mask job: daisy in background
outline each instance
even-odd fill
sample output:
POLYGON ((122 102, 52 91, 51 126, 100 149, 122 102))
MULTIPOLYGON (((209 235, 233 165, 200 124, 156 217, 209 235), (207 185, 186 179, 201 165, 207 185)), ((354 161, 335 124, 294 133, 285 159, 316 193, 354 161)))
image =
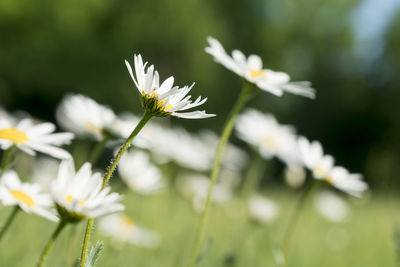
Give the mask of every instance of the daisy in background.
POLYGON ((128 186, 131 190, 140 194, 146 195, 159 193, 165 186, 165 182, 159 169, 151 163, 149 157, 145 152, 139 151, 129 152, 125 153, 120 162, 118 167, 118 171, 122 179, 128 186))
MULTIPOLYGON (((159 144, 165 142, 163 141, 169 138, 165 136, 169 134, 164 132, 168 129, 157 123, 149 121, 143 128, 133 141, 133 145, 143 149, 150 150, 156 149, 159 144)), ((125 112, 119 115, 118 115, 112 126, 113 131, 124 139, 128 138, 129 136, 138 124, 140 120, 139 117, 129 112, 125 112)))
POLYGON ((39 184, 31 183, 25 183, 21 182, 16 172, 12 170, 8 170, 2 175, 0 183, 0 200, 4 206, 17 206, 27 213, 34 213, 55 222, 59 220, 54 211, 52 210, 53 206, 53 202, 49 194, 43 193, 39 184))
POLYGON ((35 159, 35 160, 32 173, 32 182, 40 184, 44 191, 48 192, 51 183, 57 176, 58 170, 60 163, 56 160, 52 158, 46 157, 39 157, 35 159))
POLYGON ((279 211, 278 206, 271 200, 261 195, 254 195, 248 199, 248 206, 250 218, 260 223, 268 223, 272 221, 277 218, 279 211))
POLYGON ((125 62, 131 77, 139 92, 142 96, 142 103, 147 112, 148 112, 154 116, 162 117, 167 116, 173 116, 181 118, 194 119, 201 119, 215 116, 215 114, 208 114, 204 111, 181 112, 201 105, 206 102, 207 98, 202 99, 199 97, 193 102, 189 99, 192 97, 188 94, 194 85, 194 83, 190 86, 185 86, 181 88, 173 85, 174 79, 172 76, 168 78, 160 85, 158 72, 154 70, 154 65, 148 66, 146 61, 144 64, 140 54, 138 55, 134 55, 135 75, 129 63, 125 59, 125 62))
POLYGON ((103 234, 109 236, 113 239, 131 244, 137 246, 149 248, 154 248, 158 247, 161 242, 161 237, 157 232, 147 229, 137 225, 132 219, 125 215, 121 214, 112 214, 100 219, 99 224, 99 228, 103 234))
POLYGON ((368 185, 362 180, 362 174, 351 174, 344 167, 334 166, 334 160, 332 156, 324 154, 321 144, 317 141, 310 142, 304 137, 299 137, 298 141, 301 157, 304 164, 308 169, 312 171, 314 177, 319 180, 324 180, 326 181, 338 189, 351 195, 359 197, 368 189, 368 185))
POLYGON ((207 40, 210 45, 204 50, 215 58, 214 60, 261 89, 275 95, 280 96, 285 92, 289 92, 295 94, 304 96, 310 98, 315 98, 315 90, 310 87, 311 83, 307 81, 293 82, 290 81, 290 77, 287 73, 281 72, 276 72, 269 69, 264 69, 261 58, 257 55, 251 55, 247 58, 240 50, 233 50, 232 57, 228 55, 219 41, 209 36, 207 40))
POLYGON ((91 167, 91 163, 85 163, 76 173, 75 171, 74 164, 72 160, 61 161, 57 177, 50 185, 50 193, 56 204, 60 217, 68 222, 76 222, 86 218, 92 218, 101 216, 123 210, 124 206, 118 202, 122 199, 122 196, 114 192, 110 194, 111 188, 107 186, 105 189, 101 190, 103 182, 102 175, 99 173, 92 173, 91 167))
POLYGON ((326 219, 333 222, 341 222, 348 218, 349 212, 349 205, 340 197, 338 195, 328 191, 323 191, 318 194, 314 199, 314 206, 319 213, 326 219))
POLYGON ((14 122, 0 117, 0 145, 1 149, 6 150, 14 146, 32 156, 36 155, 36 151, 47 154, 59 159, 66 159, 71 157, 69 153, 65 150, 60 148, 59 146, 70 143, 74 136, 72 133, 53 133, 56 128, 54 124, 48 122, 40 123, 36 123, 31 119, 24 119, 14 122))
MULTIPOLYGON (((165 164, 172 161, 185 168, 200 171, 207 171, 211 169, 216 147, 218 143, 218 136, 214 133, 208 130, 200 130, 198 135, 191 133, 182 127, 172 127, 164 126, 159 123, 153 122, 149 122, 144 126, 142 130, 137 136, 133 142, 135 146, 150 151, 158 164, 165 164)), ((228 144, 224 155, 223 164, 224 166, 233 170, 240 170, 246 166, 248 159, 246 153, 232 144, 228 144)), ((123 113, 117 120, 114 128, 118 130, 120 135, 127 138, 139 121, 138 117, 129 113, 123 113)))
POLYGON ((56 112, 56 117, 58 122, 64 129, 72 132, 81 137, 91 137, 100 140, 104 138, 105 132, 112 132, 112 126, 116 117, 113 111, 106 106, 98 104, 96 101, 86 96, 78 94, 74 95, 71 94, 64 97, 56 112))
POLYGON ((288 166, 301 166, 301 161, 294 127, 285 125, 280 125, 273 115, 263 113, 253 109, 247 109, 241 114, 237 118, 235 126, 236 132, 238 137, 252 146, 259 151, 260 155, 267 160, 273 157, 277 157, 288 166))
MULTIPOLYGON (((206 176, 200 174, 188 173, 178 177, 177 182, 177 186, 182 195, 188 198, 192 198, 192 203, 195 210, 200 213, 204 210, 210 179, 206 176)), ((233 194, 233 188, 229 187, 224 183, 218 182, 215 186, 212 197, 212 202, 219 204, 224 204, 228 202, 232 198, 233 194)))

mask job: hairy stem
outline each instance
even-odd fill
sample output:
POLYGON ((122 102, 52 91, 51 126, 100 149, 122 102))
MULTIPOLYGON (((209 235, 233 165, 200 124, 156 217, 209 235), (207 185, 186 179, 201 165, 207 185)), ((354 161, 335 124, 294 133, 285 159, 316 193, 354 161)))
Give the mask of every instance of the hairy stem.
MULTIPOLYGON (((146 111, 141 120, 131 134, 124 143, 119 150, 117 154, 111 162, 103 178, 102 190, 105 188, 115 169, 122 156, 130 146, 132 142, 137 135, 140 131, 151 118, 153 115, 146 111)), ((85 233, 84 241, 83 242, 81 256, 80 267, 84 267, 86 263, 89 242, 94 220, 92 217, 88 221, 85 233)))
POLYGON ((205 206, 197 232, 192 250, 190 259, 189 266, 192 267, 196 264, 197 258, 200 250, 205 229, 210 208, 212 196, 215 184, 219 173, 223 152, 231 134, 234 124, 235 119, 238 114, 245 104, 249 96, 251 91, 252 85, 246 82, 241 93, 229 115, 223 130, 222 135, 219 142, 210 178, 210 183, 207 195, 205 206))

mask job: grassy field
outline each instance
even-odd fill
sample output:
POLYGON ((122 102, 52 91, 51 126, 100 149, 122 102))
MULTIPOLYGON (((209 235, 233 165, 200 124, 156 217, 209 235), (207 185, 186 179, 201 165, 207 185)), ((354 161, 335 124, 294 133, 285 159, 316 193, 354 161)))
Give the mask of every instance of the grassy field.
MULTIPOLYGON (((332 267, 343 266, 383 266, 387 267, 396 266, 396 259, 393 232, 394 227, 400 220, 398 211, 399 199, 391 196, 373 195, 366 203, 352 203, 351 214, 347 221, 337 224, 326 221, 308 203, 300 219, 293 241, 287 266, 305 267, 316 266, 332 267)), ((101 239, 105 241, 105 248, 97 266, 186 266, 199 216, 191 207, 191 203, 172 190, 157 196, 146 197, 129 194, 124 201, 127 208, 126 213, 143 226, 156 230, 162 235, 162 243, 159 248, 151 250, 128 245, 116 244, 96 231, 91 242, 101 239)), ((272 251, 282 236, 290 212, 293 208, 297 196, 284 192, 268 192, 269 196, 280 204, 280 213, 277 220, 267 225, 256 224, 248 219, 246 207, 238 200, 224 206, 213 206, 208 226, 206 248, 199 266, 275 266, 272 251)), ((40 253, 56 225, 36 216, 20 213, 0 245, 0 267, 14 266, 35 266, 40 253)), ((68 261, 67 239, 72 230, 70 225, 63 232, 53 248, 46 266, 72 266, 71 257, 68 261)), ((84 225, 81 221, 77 228, 78 235, 75 241, 72 255, 78 258, 84 225)), ((1 207, 0 217, 3 222, 12 209, 1 207)))

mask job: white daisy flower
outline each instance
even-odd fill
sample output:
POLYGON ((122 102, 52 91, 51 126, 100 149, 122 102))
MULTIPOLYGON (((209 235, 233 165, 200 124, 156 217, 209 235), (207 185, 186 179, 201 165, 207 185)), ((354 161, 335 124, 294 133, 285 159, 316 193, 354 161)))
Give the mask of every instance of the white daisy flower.
MULTIPOLYGON (((219 140, 217 135, 212 132, 203 130, 197 135, 191 133, 181 127, 167 127, 155 122, 148 122, 143 129, 134 140, 133 144, 141 148, 151 151, 157 163, 163 164, 172 161, 183 167, 199 171, 207 171, 211 169, 217 145, 219 140)), ((239 170, 246 166, 247 160, 247 156, 245 152, 239 149, 232 144, 228 144, 225 151, 223 161, 223 165, 227 168, 234 170, 239 170)), ((122 136, 128 136, 137 123, 135 115, 126 115, 121 118, 118 126, 122 136)))
POLYGON ((128 152, 124 154, 120 161, 118 168, 119 173, 123 181, 127 184, 129 188, 135 192, 140 193, 145 195, 158 193, 165 185, 162 175, 159 169, 152 164, 147 154, 143 152, 139 151, 133 152, 128 152))
POLYGON ((338 189, 354 196, 359 197, 368 189, 368 185, 362 180, 362 174, 350 174, 347 169, 338 166, 334 166, 334 160, 332 156, 328 155, 324 155, 322 147, 320 143, 316 141, 310 142, 304 137, 299 137, 298 141, 300 152, 304 165, 313 172, 313 176, 317 179, 323 179, 338 189))
POLYGON ((5 206, 12 206, 17 205, 24 211, 28 213, 34 213, 41 216, 53 221, 58 222, 58 217, 50 210, 53 206, 53 202, 49 194, 41 192, 41 188, 39 184, 29 183, 22 183, 19 178, 16 172, 11 170, 7 170, 3 175, 0 184, 0 199, 5 206))
POLYGON ((35 124, 32 119, 22 119, 21 121, 14 123, 4 118, 0 118, 0 146, 4 151, 14 145, 23 151, 31 155, 36 155, 36 151, 41 152, 60 159, 64 159, 71 158, 71 155, 65 150, 58 147, 64 144, 69 144, 74 137, 73 133, 53 133, 56 128, 54 124, 48 122, 35 124))
POLYGON ((275 156, 285 163, 289 166, 301 164, 297 142, 297 138, 295 134, 295 130, 292 126, 280 125, 276 120, 274 116, 269 114, 265 114, 253 109, 248 109, 243 113, 238 116, 235 127, 238 137, 256 148, 264 159, 270 159, 275 156))
POLYGON ((334 166, 331 170, 329 174, 326 179, 328 182, 338 189, 351 195, 357 197, 361 197, 364 192, 368 189, 368 185, 362 180, 363 178, 361 174, 351 174, 348 170, 344 168, 339 166, 334 166))
POLYGON ((57 121, 63 128, 76 134, 79 136, 84 137, 88 136, 100 140, 104 137, 105 132, 112 130, 111 128, 116 117, 113 111, 106 106, 98 104, 96 101, 86 96, 77 94, 79 95, 68 95, 64 97, 56 112, 57 121))
POLYGON ((267 198, 263 196, 259 195, 253 195, 249 200, 248 202, 249 214, 251 218, 258 222, 263 223, 268 223, 274 220, 278 215, 278 207, 274 202, 267 198))
POLYGON ((202 99, 199 97, 193 102, 190 100, 191 96, 187 95, 194 85, 194 83, 189 87, 185 85, 182 89, 177 86, 173 86, 174 80, 172 76, 167 79, 160 85, 159 82, 159 76, 158 72, 154 70, 154 66, 152 65, 146 68, 148 62, 144 63, 140 54, 135 56, 134 54, 135 76, 130 65, 125 59, 125 62, 131 77, 137 88, 142 96, 142 103, 145 109, 150 112, 155 116, 163 117, 166 116, 172 116, 190 119, 201 119, 215 116, 215 114, 208 114, 204 111, 180 112, 178 111, 184 111, 201 105, 206 102, 207 98, 202 99))
POLYGON ((328 191, 323 191, 316 196, 314 200, 314 205, 318 212, 326 219, 333 222, 339 222, 344 221, 348 217, 349 213, 349 207, 347 203, 341 198, 335 194, 328 191))
POLYGON ((100 173, 92 173, 90 163, 85 163, 78 172, 75 172, 74 164, 72 160, 68 160, 61 162, 56 180, 53 181, 50 186, 50 193, 55 201, 59 213, 62 218, 71 221, 78 221, 84 218, 92 218, 123 210, 124 206, 118 202, 122 199, 122 196, 114 192, 110 194, 111 188, 107 186, 104 190, 101 190, 103 180, 100 173))
POLYGON ((235 49, 232 53, 232 57, 228 55, 219 41, 211 37, 207 37, 209 47, 206 47, 205 51, 213 56, 215 61, 221 64, 228 69, 265 91, 267 91, 280 97, 284 92, 288 92, 310 98, 315 98, 315 90, 310 87, 311 83, 306 81, 296 82, 291 82, 289 74, 282 72, 276 72, 269 69, 264 69, 261 58, 257 55, 251 55, 247 58, 241 51, 235 49))
POLYGON ((160 245, 161 239, 159 234, 151 230, 138 226, 132 219, 125 215, 119 214, 114 214, 103 217, 99 221, 99 228, 104 234, 109 236, 116 240, 129 243, 137 246, 149 248, 154 248, 160 245))
MULTIPOLYGON (((203 212, 205 205, 205 203, 210 182, 210 179, 206 176, 198 174, 187 174, 180 176, 177 180, 177 186, 181 193, 188 198, 192 198, 192 202, 194 209, 198 212, 203 212)), ((214 203, 222 204, 227 203, 231 199, 233 194, 232 189, 226 186, 222 183, 217 183, 214 188, 212 199, 214 203)))
POLYGON ((312 171, 315 178, 318 179, 323 179, 327 178, 330 172, 334 165, 334 158, 330 155, 324 155, 323 149, 319 141, 314 141, 311 143, 304 137, 298 137, 298 143, 302 160, 305 166, 312 171))

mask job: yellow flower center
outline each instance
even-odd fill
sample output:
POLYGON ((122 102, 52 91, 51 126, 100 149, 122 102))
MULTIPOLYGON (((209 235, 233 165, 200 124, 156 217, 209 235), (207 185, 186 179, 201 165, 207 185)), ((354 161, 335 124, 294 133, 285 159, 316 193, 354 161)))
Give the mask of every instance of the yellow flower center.
POLYGON ((33 199, 30 196, 23 192, 19 190, 11 190, 11 194, 14 198, 19 200, 23 203, 29 207, 31 207, 35 205, 35 203, 33 199))
POLYGON ((8 128, 4 129, 1 129, 0 132, 0 139, 5 139, 17 144, 23 143, 29 141, 29 139, 25 132, 23 132, 15 128, 8 128))
POLYGON ((265 73, 261 70, 255 70, 251 69, 248 71, 250 71, 250 75, 253 79, 254 78, 265 76, 265 73))
POLYGON ((87 121, 86 123, 85 121, 85 126, 90 130, 96 132, 101 132, 102 130, 102 128, 92 123, 87 121))
MULTIPOLYGON (((153 90, 152 89, 149 98, 155 99, 157 102, 157 106, 165 111, 167 111, 173 108, 173 105, 169 104, 167 104, 164 108, 164 105, 166 101, 166 99, 164 99, 160 101, 158 101, 158 97, 159 95, 153 90)), ((142 91, 142 96, 146 96, 146 95, 144 91, 142 91)))
MULTIPOLYGON (((65 200, 68 205, 70 203, 75 199, 71 196, 73 195, 67 195, 65 200)), ((85 203, 85 201, 83 200, 81 200, 77 203, 81 206, 83 206, 85 203)))
POLYGON ((326 173, 325 169, 324 169, 321 167, 318 166, 313 169, 313 170, 317 176, 321 176, 321 177, 325 175, 326 173))
POLYGON ((268 146, 271 150, 276 151, 278 147, 277 142, 275 137, 270 136, 266 138, 263 141, 264 144, 268 146))
POLYGON ((128 226, 134 226, 136 225, 134 221, 130 218, 127 216, 122 216, 122 221, 128 226))
POLYGON ((329 176, 325 178, 326 181, 330 183, 333 183, 334 180, 332 176, 329 176))
POLYGON ((65 200, 67 204, 68 202, 68 205, 71 201, 72 203, 73 197, 71 195, 67 195, 65 200))

